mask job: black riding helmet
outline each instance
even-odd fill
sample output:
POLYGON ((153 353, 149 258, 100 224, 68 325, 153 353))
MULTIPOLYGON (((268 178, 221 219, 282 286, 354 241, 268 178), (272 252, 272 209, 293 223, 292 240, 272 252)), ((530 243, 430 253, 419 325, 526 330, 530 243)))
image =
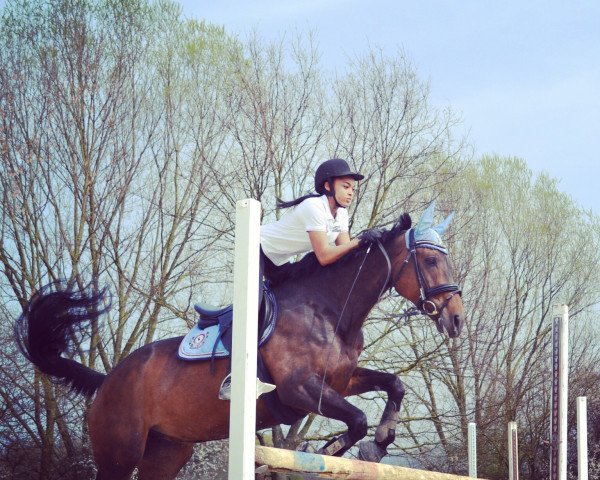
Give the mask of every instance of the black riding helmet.
POLYGON ((324 186, 325 182, 330 181, 334 178, 339 177, 344 177, 349 176, 358 181, 363 179, 364 175, 352 171, 346 161, 342 159, 331 159, 322 163, 317 169, 315 175, 315 191, 320 194, 333 195, 333 191, 327 192, 324 186))

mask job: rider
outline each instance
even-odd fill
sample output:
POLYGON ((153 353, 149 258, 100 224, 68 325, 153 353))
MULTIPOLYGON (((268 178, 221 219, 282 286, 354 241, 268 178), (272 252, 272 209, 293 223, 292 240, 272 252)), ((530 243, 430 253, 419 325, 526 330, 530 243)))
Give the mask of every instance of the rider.
MULTIPOLYGON (((329 265, 360 245, 357 238, 350 240, 347 208, 353 199, 357 181, 363 179, 364 175, 352 171, 344 159, 332 159, 324 162, 317 168, 314 181, 316 193, 303 196, 290 202, 278 202, 278 208, 296 207, 284 214, 278 221, 261 226, 261 248, 266 258, 275 266, 280 266, 288 262, 297 255, 313 251, 321 265, 329 265)), ((270 266, 266 261, 267 275, 270 266)))
MULTIPOLYGON (((362 174, 352 171, 345 160, 335 158, 323 162, 316 170, 314 182, 316 193, 306 195, 288 202, 278 202, 278 208, 296 207, 285 213, 279 220, 261 227, 261 245, 260 260, 261 280, 264 274, 267 278, 282 273, 284 265, 298 255, 313 251, 321 266, 332 264, 364 242, 376 241, 381 235, 380 230, 366 230, 358 238, 350 239, 347 208, 353 200, 357 181, 365 178, 362 174)), ((225 399, 229 397, 230 373, 222 383, 219 397, 225 399)))

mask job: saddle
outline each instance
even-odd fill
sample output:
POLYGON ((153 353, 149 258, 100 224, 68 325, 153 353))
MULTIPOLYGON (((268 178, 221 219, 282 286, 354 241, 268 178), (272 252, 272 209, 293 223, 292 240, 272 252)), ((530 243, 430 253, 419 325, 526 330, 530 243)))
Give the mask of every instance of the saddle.
MULTIPOLYGON (((212 360, 230 356, 232 339, 233 306, 214 307, 204 304, 196 304, 195 309, 199 316, 198 323, 185 337, 179 346, 178 357, 184 360, 212 360)), ((263 299, 259 313, 258 345, 260 346, 267 342, 275 328, 277 316, 277 305, 274 293, 268 283, 262 283, 263 299)), ((282 404, 276 392, 273 391, 262 395, 261 399, 266 403, 273 416, 281 423, 290 425, 306 415, 282 404)), ((257 351, 257 374, 260 380, 265 383, 274 383, 259 351, 257 351)))
MULTIPOLYGON (((198 322, 184 338, 180 345, 178 352, 179 358, 186 360, 210 360, 229 356, 232 348, 232 337, 233 305, 221 307, 214 307, 204 304, 196 304, 194 308, 199 315, 198 322)), ((263 283, 261 287, 263 291, 263 300, 260 307, 258 332, 259 346, 266 342, 274 330, 277 316, 277 307, 274 294, 268 283, 263 283)))
POLYGON ((233 310, 233 305, 229 305, 224 307, 214 307, 204 304, 197 304, 193 307, 199 315, 198 326, 201 328, 206 328, 210 326, 218 324, 220 318, 232 318, 233 310))

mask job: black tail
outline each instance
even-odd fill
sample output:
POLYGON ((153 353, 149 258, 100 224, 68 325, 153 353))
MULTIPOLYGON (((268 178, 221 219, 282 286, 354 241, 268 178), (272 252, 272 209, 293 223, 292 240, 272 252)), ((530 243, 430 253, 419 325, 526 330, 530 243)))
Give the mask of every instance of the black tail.
POLYGON ((106 375, 95 371, 71 359, 62 357, 63 352, 69 353, 72 348, 73 334, 83 331, 89 321, 97 318, 108 310, 108 306, 99 307, 104 304, 105 291, 93 294, 89 288, 82 291, 75 291, 62 283, 53 283, 39 290, 30 300, 23 313, 17 320, 15 326, 15 336, 20 349, 27 358, 42 372, 59 379, 77 393, 91 397, 102 384, 106 375))

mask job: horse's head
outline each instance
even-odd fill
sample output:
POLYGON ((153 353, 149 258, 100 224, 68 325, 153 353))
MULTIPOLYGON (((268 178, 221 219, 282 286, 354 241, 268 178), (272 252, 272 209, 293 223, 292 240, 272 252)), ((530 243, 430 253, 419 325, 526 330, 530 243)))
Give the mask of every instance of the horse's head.
POLYGON ((450 337, 456 337, 460 334, 465 318, 460 288, 456 284, 453 277, 453 272, 448 257, 448 251, 441 239, 441 235, 449 225, 452 215, 448 216, 441 224, 433 227, 433 203, 423 214, 417 225, 394 239, 396 255, 393 256, 391 277, 394 287, 398 293, 415 304, 422 313, 428 315, 435 323, 441 334, 445 329, 450 337))

